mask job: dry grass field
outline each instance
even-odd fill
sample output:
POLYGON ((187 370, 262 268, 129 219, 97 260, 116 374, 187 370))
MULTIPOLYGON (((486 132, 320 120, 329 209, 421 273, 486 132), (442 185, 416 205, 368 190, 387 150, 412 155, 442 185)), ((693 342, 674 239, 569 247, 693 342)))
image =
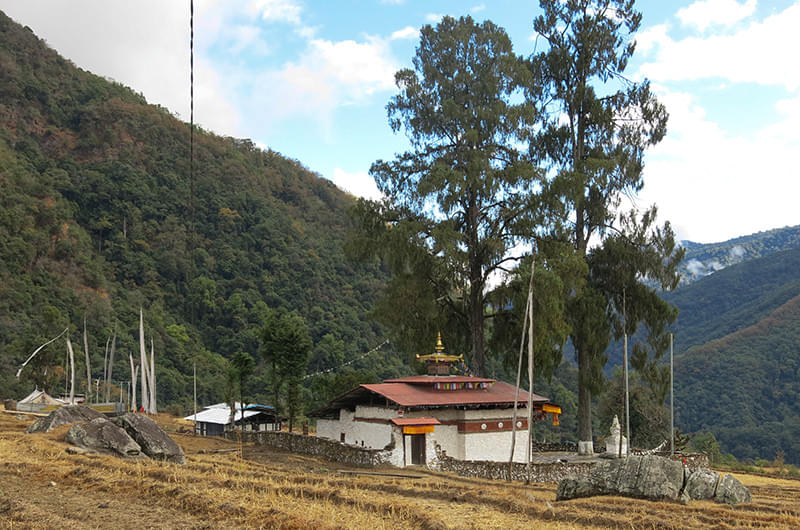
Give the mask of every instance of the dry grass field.
POLYGON ((754 503, 732 507, 697 501, 687 506, 614 497, 602 497, 555 503, 555 484, 522 484, 464 478, 418 470, 374 470, 370 471, 409 473, 416 479, 342 473, 344 466, 321 459, 246 446, 242 460, 236 451, 237 444, 215 439, 203 439, 177 433, 178 424, 164 415, 157 418, 183 447, 189 462, 184 466, 142 460, 132 461, 106 456, 71 455, 65 452, 66 444, 62 441, 66 426, 46 435, 26 435, 23 430, 33 421, 0 412, 0 527, 9 528, 362 528, 367 529, 434 528, 800 528, 800 482, 739 474, 738 478, 751 489, 754 503))

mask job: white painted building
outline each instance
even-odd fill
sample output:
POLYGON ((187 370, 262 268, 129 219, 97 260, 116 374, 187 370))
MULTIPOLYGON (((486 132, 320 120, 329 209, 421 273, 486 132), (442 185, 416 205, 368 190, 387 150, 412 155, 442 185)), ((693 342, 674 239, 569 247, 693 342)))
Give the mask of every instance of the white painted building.
MULTIPOLYGON (((440 375, 422 375, 384 381, 379 384, 364 384, 330 402, 328 406, 313 413, 317 420, 317 436, 369 448, 391 450, 390 462, 399 467, 430 464, 436 457, 437 451, 459 460, 508 461, 511 453, 512 429, 516 388, 512 385, 491 379, 466 376, 440 375)), ((528 440, 526 407, 529 393, 519 389, 514 461, 525 462, 528 440)), ((556 424, 561 410, 544 397, 532 394, 534 420, 541 420, 551 413, 556 424)), ((440 366, 428 372, 444 372, 440 366)))
POLYGON ((265 405, 252 404, 245 407, 243 412, 241 403, 235 401, 235 410, 234 419, 232 423, 230 406, 226 403, 220 403, 204 407, 204 409, 183 419, 195 422, 195 434, 206 436, 222 436, 228 430, 243 425, 245 431, 281 431, 282 420, 277 414, 273 407, 265 405))

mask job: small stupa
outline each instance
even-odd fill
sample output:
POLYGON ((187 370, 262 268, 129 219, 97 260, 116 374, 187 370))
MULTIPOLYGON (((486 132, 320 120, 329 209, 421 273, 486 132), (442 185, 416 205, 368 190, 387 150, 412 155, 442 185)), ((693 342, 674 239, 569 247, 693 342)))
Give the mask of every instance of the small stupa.
POLYGON ((428 375, 432 375, 443 376, 450 375, 450 366, 456 363, 463 360, 463 355, 455 355, 444 353, 444 348, 440 332, 438 332, 436 344, 434 353, 422 355, 417 354, 415 358, 426 363, 428 375))
POLYGON ((610 430, 610 436, 606 438, 606 454, 612 457, 616 457, 620 455, 620 438, 622 443, 621 452, 621 456, 626 456, 628 451, 628 441, 626 437, 621 435, 621 427, 617 416, 615 414, 610 430))

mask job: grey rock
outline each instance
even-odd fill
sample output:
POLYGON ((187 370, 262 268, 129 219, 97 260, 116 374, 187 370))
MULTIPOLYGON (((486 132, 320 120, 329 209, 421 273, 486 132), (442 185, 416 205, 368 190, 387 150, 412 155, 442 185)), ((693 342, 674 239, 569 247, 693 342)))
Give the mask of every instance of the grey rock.
POLYGON ((602 462, 594 466, 589 472, 582 474, 572 474, 561 480, 558 485, 556 501, 601 495, 618 495, 644 499, 677 501, 686 504, 691 500, 714 500, 721 503, 735 504, 743 502, 751 502, 750 491, 731 475, 727 475, 720 480, 719 474, 708 469, 700 469, 687 473, 685 484, 683 466, 678 462, 665 458, 652 455, 645 456, 630 456, 626 459, 602 462))
POLYGON ((724 476, 717 486, 714 500, 719 503, 736 504, 746 502, 751 502, 751 495, 748 489, 735 478, 729 474, 724 476))
POLYGON ((26 433, 36 433, 49 432, 62 425, 76 423, 83 423, 88 422, 96 418, 104 418, 103 414, 92 409, 81 405, 72 405, 58 408, 53 411, 46 417, 38 419, 27 429, 26 433))
POLYGON ((685 492, 691 499, 698 500, 709 500, 714 498, 717 489, 717 485, 720 479, 719 474, 708 469, 701 468, 688 473, 685 488, 685 492))
POLYGON ((114 419, 114 423, 126 431, 141 447, 143 453, 153 459, 181 464, 185 464, 186 460, 182 449, 149 417, 139 414, 127 413, 114 419))
POLYGON ((661 457, 649 455, 645 456, 630 456, 624 459, 599 463, 586 475, 570 475, 558 483, 557 500, 563 500, 600 495, 618 495, 657 500, 678 500, 683 487, 683 468, 680 463, 661 457))
POLYGON ((76 424, 70 427, 65 438, 67 442, 82 448, 124 457, 135 458, 141 456, 141 448, 124 430, 104 417, 95 419, 85 424, 76 424))

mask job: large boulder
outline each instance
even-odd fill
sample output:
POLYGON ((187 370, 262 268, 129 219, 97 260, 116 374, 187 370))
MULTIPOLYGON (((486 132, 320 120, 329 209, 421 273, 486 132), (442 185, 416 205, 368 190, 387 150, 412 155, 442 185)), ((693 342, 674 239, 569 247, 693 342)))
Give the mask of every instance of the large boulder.
POLYGON ((65 440, 79 447, 90 450, 125 457, 134 458, 142 456, 141 447, 129 436, 125 430, 119 427, 104 417, 94 419, 87 423, 73 425, 67 433, 65 440))
POLYGON ((36 433, 49 432, 62 425, 76 423, 85 423, 97 418, 104 418, 103 414, 91 408, 79 405, 72 405, 58 408, 54 410, 46 417, 38 419, 28 428, 26 432, 31 433, 36 433))
POLYGON ((666 500, 686 502, 691 499, 698 500, 714 500, 721 503, 733 504, 752 501, 749 490, 730 474, 721 479, 718 473, 704 468, 685 472, 681 463, 665 458, 652 455, 645 456, 630 456, 624 459, 600 463, 594 466, 588 473, 580 475, 570 474, 559 482, 557 493, 557 500, 564 500, 601 495, 616 495, 657 500, 666 500))
POLYGON ((717 486, 714 498, 715 501, 720 503, 735 504, 746 502, 751 502, 751 495, 748 488, 743 485, 732 475, 729 474, 724 476, 717 486))
POLYGON ((114 419, 114 423, 126 431, 141 447, 143 453, 153 459, 181 464, 185 464, 186 460, 182 450, 153 420, 146 416, 139 414, 127 413, 114 419))
POLYGON ((558 483, 557 500, 563 500, 600 495, 618 495, 657 500, 679 500, 683 487, 683 468, 681 464, 666 458, 649 455, 645 456, 630 456, 624 459, 599 463, 587 474, 579 475, 569 475, 558 483))
POLYGON ((719 480, 719 474, 708 469, 701 468, 687 473, 685 488, 686 493, 690 499, 699 500, 710 500, 714 498, 719 480))

